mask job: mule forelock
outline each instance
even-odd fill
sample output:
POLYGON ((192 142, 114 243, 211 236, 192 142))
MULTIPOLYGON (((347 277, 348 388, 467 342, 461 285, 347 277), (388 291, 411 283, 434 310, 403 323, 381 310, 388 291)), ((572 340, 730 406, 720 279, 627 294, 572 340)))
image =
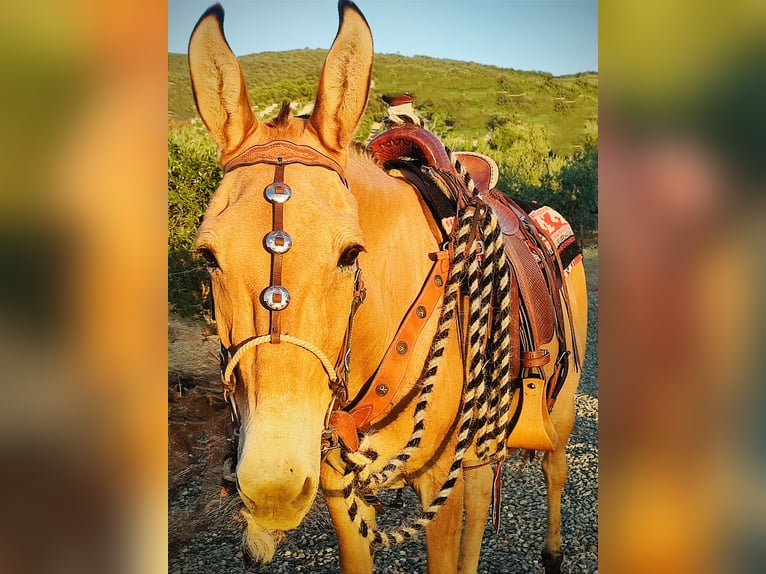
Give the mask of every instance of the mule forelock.
POLYGON ((286 100, 282 102, 280 110, 277 116, 270 121, 269 125, 276 128, 282 128, 287 126, 289 120, 291 108, 290 102, 286 100))

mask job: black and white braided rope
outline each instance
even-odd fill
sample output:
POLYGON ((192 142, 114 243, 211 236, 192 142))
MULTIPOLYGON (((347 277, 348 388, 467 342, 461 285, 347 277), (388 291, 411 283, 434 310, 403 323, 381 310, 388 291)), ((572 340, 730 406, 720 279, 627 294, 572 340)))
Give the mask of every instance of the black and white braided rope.
MULTIPOLYGON (((512 386, 510 367, 510 267, 504 253, 502 238, 495 214, 488 207, 478 234, 484 249, 468 244, 477 207, 470 204, 460 216, 454 247, 454 254, 436 333, 417 384, 420 390, 414 413, 413 432, 400 452, 375 473, 370 471, 379 456, 371 445, 374 439, 369 435, 364 438, 357 452, 341 452, 345 466, 342 489, 349 517, 363 537, 369 540, 371 550, 412 539, 433 519, 446 502, 459 477, 466 453, 475 440, 477 456, 481 459, 491 456, 494 442, 494 457, 499 461, 505 456, 512 386), (450 333, 451 324, 456 318, 461 285, 469 299, 467 371, 462 400, 462 409, 453 461, 439 492, 420 516, 401 526, 390 530, 380 530, 361 516, 362 496, 385 486, 418 449, 425 430, 426 416, 432 394, 434 379, 450 333)), ((469 174, 452 153, 446 151, 471 194, 475 193, 475 186, 469 174)))

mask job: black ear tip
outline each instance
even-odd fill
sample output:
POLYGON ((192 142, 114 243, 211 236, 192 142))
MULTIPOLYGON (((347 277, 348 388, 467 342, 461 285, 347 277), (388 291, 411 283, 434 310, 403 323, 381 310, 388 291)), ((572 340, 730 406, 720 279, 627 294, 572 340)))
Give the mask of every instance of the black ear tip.
POLYGON ((204 12, 195 25, 194 29, 196 30, 200 23, 204 20, 209 16, 214 16, 222 30, 224 18, 224 10, 220 3, 215 3, 217 4, 212 5, 204 12))
POLYGON ((362 18, 367 25, 366 19, 359 8, 353 1, 349 0, 339 0, 338 5, 338 9, 341 23, 342 22, 344 13, 347 8, 351 9, 358 13, 362 18))
POLYGON ((197 21, 191 34, 189 43, 191 44, 191 41, 197 29, 200 25, 207 17, 212 15, 216 18, 220 30, 222 35, 224 34, 223 29, 224 14, 224 10, 220 3, 216 3, 208 8, 197 21))
POLYGON ((210 15, 215 15, 218 20, 223 24, 224 16, 224 10, 220 2, 210 6, 203 14, 200 19, 201 20, 210 15))

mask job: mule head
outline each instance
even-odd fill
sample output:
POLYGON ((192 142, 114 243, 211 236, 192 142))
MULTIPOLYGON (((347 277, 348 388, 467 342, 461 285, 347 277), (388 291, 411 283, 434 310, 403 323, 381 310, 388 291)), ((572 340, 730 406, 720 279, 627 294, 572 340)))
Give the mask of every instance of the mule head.
MULTIPOLYGON (((366 105, 372 66, 372 38, 367 22, 352 2, 340 1, 340 28, 322 70, 313 113, 308 119, 291 117, 285 105, 277 118, 263 124, 252 113, 241 69, 223 34, 223 11, 219 5, 210 8, 197 23, 189 43, 189 62, 195 101, 200 115, 215 141, 223 165, 254 147, 280 140, 311 148, 338 163, 339 170, 297 163, 285 164, 284 181, 293 191, 290 200, 284 204, 284 229, 292 239, 292 247, 283 256, 281 284, 290 292, 290 304, 280 312, 281 332, 311 343, 334 363, 341 349, 352 300, 357 258, 364 244, 355 201, 342 177, 351 140, 366 105)), ((296 527, 311 507, 318 486, 321 434, 332 395, 325 370, 315 355, 291 343, 261 344, 244 356, 235 369, 237 384, 235 399, 243 421, 237 477, 240 493, 248 509, 248 529, 284 530, 296 527)), ((264 196, 264 189, 275 180, 275 165, 256 163, 228 171, 210 203, 198 232, 197 247, 210 269, 218 330, 222 343, 233 352, 243 342, 269 332, 270 313, 261 297, 272 280, 272 257, 264 245, 265 236, 274 229, 272 205, 264 196)))

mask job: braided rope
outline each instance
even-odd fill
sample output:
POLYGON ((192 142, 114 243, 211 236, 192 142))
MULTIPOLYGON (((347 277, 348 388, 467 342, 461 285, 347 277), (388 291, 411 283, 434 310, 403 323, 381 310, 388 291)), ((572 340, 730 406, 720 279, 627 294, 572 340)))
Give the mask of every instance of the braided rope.
MULTIPOLYGON (((459 249, 453 260, 446 286, 442 310, 433 343, 417 384, 421 389, 415 411, 413 432, 403 449, 385 465, 383 469, 372 476, 368 475, 371 462, 377 458, 377 454, 368 446, 371 441, 370 436, 365 437, 356 453, 342 452, 342 458, 346 464, 342 485, 342 489, 349 516, 364 538, 373 537, 371 548, 377 546, 388 546, 392 543, 400 543, 412 538, 430 522, 443 502, 434 508, 429 508, 430 513, 425 513, 411 524, 407 524, 390 531, 381 531, 366 522, 358 511, 360 502, 357 490, 365 490, 373 486, 379 488, 387 483, 398 469, 407 461, 418 447, 425 428, 425 417, 433 388, 432 380, 438 371, 438 363, 443 355, 449 333, 451 321, 456 315, 458 295, 465 261, 465 249, 459 249)), ((473 217, 473 207, 464 213, 456 240, 458 246, 466 246, 473 217)), ((455 485, 453 480, 449 488, 455 485)))
MULTIPOLYGON (((376 548, 404 542, 416 537, 436 515, 446 502, 459 477, 466 453, 475 440, 477 456, 482 458, 490 456, 491 441, 496 440, 495 458, 502 461, 506 453, 512 385, 510 369, 510 266, 506 258, 501 234, 495 213, 489 208, 479 231, 484 247, 483 253, 468 243, 476 207, 469 205, 460 216, 455 242, 455 254, 446 287, 442 309, 433 342, 417 383, 421 390, 415 408, 412 434, 400 452, 387 462, 380 471, 371 474, 371 468, 378 455, 371 445, 372 435, 364 436, 358 452, 340 451, 345 467, 342 476, 342 490, 349 517, 364 539, 369 540, 371 553, 376 548), (461 285, 465 286, 469 301, 467 370, 454 457, 446 478, 433 501, 418 517, 394 529, 382 530, 364 520, 360 514, 361 496, 385 486, 411 457, 419 446, 425 430, 425 419, 433 389, 433 381, 449 335, 451 321, 456 317, 457 305, 461 285)), ((472 196, 475 191, 475 184, 467 171, 449 149, 445 148, 452 163, 472 196)))
POLYGON ((475 184, 467 169, 462 164, 454 153, 445 145, 445 150, 452 165, 463 181, 467 188, 471 197, 475 194, 475 184))
MULTIPOLYGON (((433 387, 432 380, 438 371, 438 363, 444 353, 450 330, 450 323, 456 313, 459 289, 464 266, 464 257, 455 257, 449 272, 441 313, 432 345, 416 385, 420 388, 419 399, 415 407, 413 432, 403 449, 385 465, 381 471, 368 477, 362 474, 357 478, 362 481, 368 481, 379 488, 385 485, 399 468, 408 460, 419 446, 425 427, 425 418, 433 387)), ((466 216, 457 234, 457 244, 466 243, 470 230, 473 208, 466 216)), ((349 459, 356 464, 362 466, 369 463, 363 452, 349 453, 349 459)), ((364 451, 368 450, 371 439, 368 435, 363 440, 359 450, 364 451)))

